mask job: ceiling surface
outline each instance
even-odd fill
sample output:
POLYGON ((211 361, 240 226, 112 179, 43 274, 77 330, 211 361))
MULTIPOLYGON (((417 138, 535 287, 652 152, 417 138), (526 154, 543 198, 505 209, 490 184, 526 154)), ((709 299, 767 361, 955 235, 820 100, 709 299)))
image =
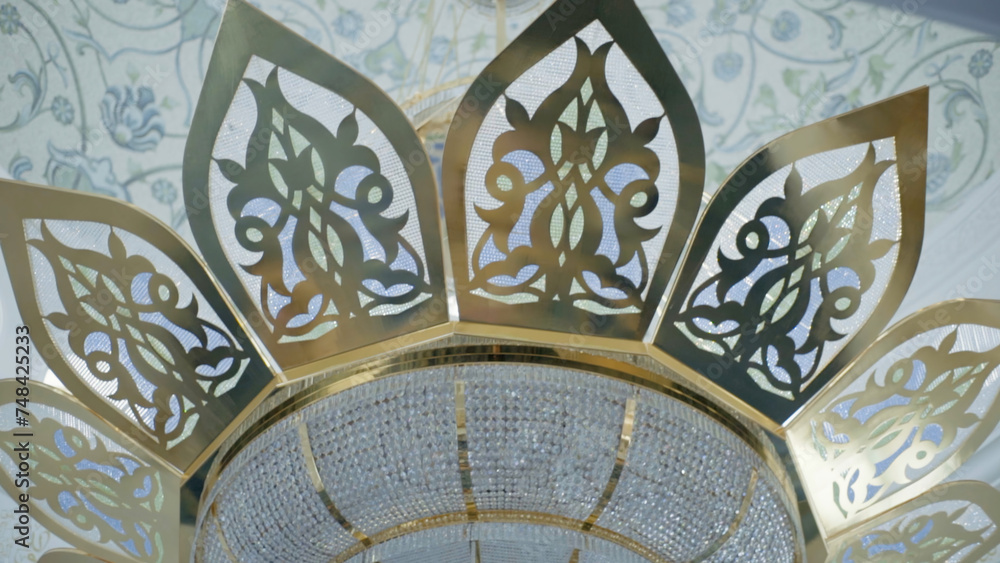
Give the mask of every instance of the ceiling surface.
MULTIPOLYGON (((993 1, 879 0, 881 6, 850 0, 637 0, 699 110, 708 159, 705 201, 736 166, 759 146, 791 130, 922 85, 931 85, 926 234, 916 277, 896 319, 941 300, 959 297, 1000 298, 1000 175, 994 174, 1000 155, 1000 69, 994 68, 1000 45, 1000 10, 993 1)), ((34 183, 88 190, 128 200, 145 208, 191 240, 180 188, 183 149, 224 3, 217 0, 0 0, 0 174, 34 183)), ((545 7, 537 0, 508 0, 509 11, 502 19, 486 0, 261 0, 252 2, 283 23, 368 76, 404 106, 419 96, 467 83, 545 7)), ((983 480, 1000 489, 1000 433, 995 433, 976 456, 952 478, 983 480)), ((18 321, 5 271, 0 277, 0 338, 10 341, 18 321)), ((33 557, 66 543, 43 531, 32 546, 33 557)), ((29 560, 7 542, 0 544, 0 559, 11 561, 29 560)), ((0 361, 7 362, 9 350, 0 348, 0 361)))

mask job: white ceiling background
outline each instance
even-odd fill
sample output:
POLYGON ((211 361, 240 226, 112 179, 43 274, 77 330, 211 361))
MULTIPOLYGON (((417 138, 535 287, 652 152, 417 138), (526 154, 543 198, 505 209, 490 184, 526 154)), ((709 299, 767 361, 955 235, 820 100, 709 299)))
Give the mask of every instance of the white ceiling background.
MULTIPOLYGON (((1000 299, 1000 175, 993 174, 1000 151, 1000 69, 994 68, 1000 25, 995 1, 902 0, 879 7, 851 0, 638 0, 699 108, 708 154, 707 199, 729 172, 758 146, 790 130, 924 84, 931 86, 927 232, 919 269, 899 316, 954 296, 1000 299), (966 28, 942 22, 941 18, 965 23, 966 28)), ((149 210, 190 239, 180 192, 181 159, 187 132, 217 27, 222 0, 0 0, 0 172, 29 182, 87 189, 129 200, 149 210), (122 115, 109 110, 117 105, 128 110, 122 115)), ((376 81, 400 103, 421 92, 474 75, 497 53, 497 25, 488 0, 410 0, 365 2, 345 0, 260 0, 252 2, 376 81)), ((1000 487, 1000 432, 955 476, 983 480, 1000 487)), ((537 0, 507 0, 511 9, 502 33, 512 38, 545 7, 537 0)), ((0 340, 8 343, 18 320, 4 270, 0 275, 0 340)), ((27 562, 28 555, 1 541, 0 559, 27 562)), ((36 537, 33 555, 64 543, 45 534, 36 537)), ((0 528, 11 513, 0 505, 0 528)), ((0 362, 9 366, 6 348, 0 347, 0 362)))

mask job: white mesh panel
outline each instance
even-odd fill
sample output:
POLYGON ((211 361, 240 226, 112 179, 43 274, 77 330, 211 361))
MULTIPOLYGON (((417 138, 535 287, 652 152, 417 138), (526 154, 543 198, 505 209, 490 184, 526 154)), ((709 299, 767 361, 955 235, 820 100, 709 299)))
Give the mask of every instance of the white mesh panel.
MULTIPOLYGON (((280 67, 278 79, 282 94, 296 110, 317 120, 334 135, 344 118, 353 112, 357 118, 359 133, 355 144, 370 148, 378 157, 381 173, 392 187, 392 203, 380 215, 393 218, 407 215, 408 219, 400 234, 413 248, 415 256, 403 251, 391 266, 395 269, 416 269, 408 262, 423 261, 423 244, 414 193, 403 162, 385 135, 369 117, 344 98, 280 67)), ((263 254, 245 249, 235 238, 236 224, 228 209, 227 199, 234 186, 224 175, 215 161, 210 166, 208 189, 211 214, 222 247, 236 274, 256 305, 260 308, 261 282, 259 277, 249 274, 243 267, 256 263, 263 254)), ((213 159, 229 159, 246 167, 248 146, 256 149, 255 155, 270 151, 267 134, 254 136, 257 118, 257 104, 248 86, 241 82, 219 131, 213 151, 213 159)), ((368 232, 358 217, 358 212, 332 204, 331 209, 351 224, 361 239, 367 260, 386 261, 386 251, 368 232)), ((305 278, 292 257, 291 230, 295 221, 310 219, 304 216, 290 218, 282 237, 284 280, 290 289, 305 278)), ((249 63, 243 78, 263 83, 274 68, 273 64, 254 55, 249 63)), ((263 218, 276 217, 280 211, 275 202, 260 198, 261 205, 247 205, 242 216, 255 215, 263 218)), ((426 299, 429 294, 423 294, 414 300, 406 303, 383 305, 372 310, 370 315, 389 315, 399 313, 426 299)), ((271 295, 267 301, 269 311, 274 314, 290 302, 285 296, 271 295)), ((337 181, 351 182, 351 169, 341 173, 337 181)), ((294 116, 280 116, 294 126, 294 116)), ((429 283, 429 271, 424 269, 423 280, 429 283)), ((322 311, 310 310, 309 315, 314 316, 322 311)), ((323 328, 327 331, 336 328, 334 324, 323 328)))
MULTIPOLYGON (((149 260, 157 272, 169 278, 177 289, 177 307, 184 307, 192 303, 196 304, 199 319, 214 326, 219 330, 206 330, 209 350, 235 342, 233 335, 227 329, 207 300, 180 267, 149 242, 120 228, 90 221, 45 220, 44 224, 56 241, 70 248, 88 250, 110 257, 109 238, 112 232, 124 243, 127 256, 140 256, 149 260)), ((129 419, 138 422, 126 399, 109 399, 118 389, 117 381, 104 381, 91 371, 85 359, 74 353, 69 343, 70 331, 58 329, 50 322, 46 322, 45 327, 62 356, 78 376, 101 397, 129 419)), ((53 266, 39 249, 29 246, 28 251, 39 311, 44 316, 54 313, 67 313, 67 305, 76 311, 77 303, 64 304, 60 298, 56 284, 56 273, 53 266)), ((140 320, 153 323, 170 331, 187 351, 202 346, 196 335, 185 329, 194 327, 177 327, 160 315, 142 313, 140 320)), ((149 377, 165 377, 159 373, 140 373, 121 345, 123 356, 117 358, 129 371, 139 391, 146 400, 152 401, 156 385, 149 377)), ((106 329, 94 321, 78 329, 91 334, 85 347, 111 352, 106 329)), ((133 283, 132 287, 125 287, 121 272, 99 272, 109 276, 125 290, 131 292, 128 297, 134 300, 147 297, 135 292, 143 290, 142 284, 133 283)), ((25 235, 28 242, 42 239, 41 219, 24 220, 25 235)), ((220 396, 238 384, 245 367, 245 363, 234 377, 216 389, 216 396, 220 396)), ((157 412, 156 408, 140 409, 143 422, 152 428, 157 412)), ((185 438, 194 430, 193 418, 189 428, 171 443, 175 444, 185 438)), ((94 296, 99 302, 112 296, 103 294, 94 296)))

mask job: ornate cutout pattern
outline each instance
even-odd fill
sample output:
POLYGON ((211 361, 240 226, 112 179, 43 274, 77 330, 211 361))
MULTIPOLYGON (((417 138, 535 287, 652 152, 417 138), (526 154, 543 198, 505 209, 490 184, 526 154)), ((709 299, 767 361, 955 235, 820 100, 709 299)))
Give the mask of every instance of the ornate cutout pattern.
MULTIPOLYGON (((133 446, 128 446, 108 440, 115 432, 98 421, 74 400, 41 384, 33 383, 31 389, 31 427, 18 429, 31 431, 29 467, 31 478, 31 515, 47 528, 54 531, 76 546, 103 558, 115 553, 117 561, 124 555, 132 559, 155 562, 176 560, 175 534, 179 515, 175 489, 180 487, 176 477, 150 461, 133 446)), ((17 438, 5 431, 3 464, 19 464, 17 438)), ((14 403, 9 403, 3 409, 4 421, 14 421, 14 403)), ((6 381, 1 387, 13 398, 13 381, 6 381)), ((20 492, 6 479, 2 482, 9 493, 20 492)))
POLYGON ((738 227, 734 238, 735 254, 721 248, 716 252, 717 272, 700 282, 689 294, 689 304, 672 323, 697 347, 737 359, 731 369, 749 374, 761 387, 792 401, 816 374, 829 347, 844 339, 847 331, 839 328, 858 313, 868 292, 876 301, 883 291, 888 276, 878 276, 881 259, 888 257, 891 265, 898 253, 898 229, 885 229, 879 234, 876 224, 890 222, 880 216, 874 221, 862 221, 857 218, 876 216, 876 188, 895 185, 894 160, 876 161, 875 147, 868 144, 862 162, 849 174, 808 189, 796 164, 774 174, 786 175, 782 195, 761 201, 752 218, 738 227), (740 323, 749 315, 755 322, 752 330, 740 323), (878 238, 887 234, 894 238, 878 238))
POLYGON ((975 482, 955 482, 943 485, 910 502, 875 522, 864 524, 835 546, 829 561, 833 563, 851 563, 857 561, 878 561, 887 563, 974 563, 981 560, 1000 544, 1000 533, 998 533, 1000 496, 991 486, 975 482))
POLYGON ((509 95, 504 98, 506 120, 513 129, 499 135, 493 145, 494 161, 486 175, 486 188, 501 206, 491 209, 475 205, 476 214, 488 224, 471 252, 472 293, 510 303, 557 299, 587 310, 608 314, 639 313, 649 281, 649 264, 643 243, 655 237, 662 228, 645 228, 637 220, 652 213, 660 197, 654 180, 659 176, 660 162, 655 152, 646 146, 656 138, 664 116, 649 118, 632 129, 622 106, 607 84, 606 67, 613 42, 604 43, 592 53, 584 41, 575 37, 576 65, 568 80, 545 99, 531 117, 523 105, 509 95), (549 147, 539 146, 546 139, 549 147))
POLYGON ((804 483, 827 529, 833 532, 857 520, 857 515, 883 511, 886 506, 904 501, 943 478, 975 450, 1000 419, 995 405, 1000 391, 1000 330, 998 302, 958 302, 943 303, 893 328, 805 412, 790 428, 791 446, 802 471, 804 483))
POLYGON ((652 315, 697 208, 703 170, 703 153, 693 109, 671 67, 634 6, 629 1, 607 7, 598 2, 585 2, 553 31, 547 12, 483 71, 464 99, 450 130, 444 158, 443 180, 462 319, 572 332, 575 321, 593 321, 601 335, 640 338, 652 315), (524 314, 540 305, 552 313, 550 320, 524 314))
POLYGON ((226 11, 185 153, 185 198, 189 208, 207 212, 189 214, 194 235, 205 257, 282 369, 314 374, 308 365, 344 352, 447 321, 436 185, 426 151, 398 106, 366 79, 248 4, 231 1, 226 11))
POLYGON ((874 332, 889 318, 885 311, 896 307, 912 274, 920 239, 922 195, 915 192, 913 148, 921 145, 918 129, 891 122, 909 117, 885 115, 926 101, 926 92, 919 91, 807 128, 779 140, 750 159, 727 182, 707 210, 671 300, 657 342, 660 347, 741 396, 780 423, 831 377, 858 334, 874 332), (868 114, 880 116, 859 133, 838 125, 857 122, 868 114))
POLYGON ((418 221, 407 210, 397 217, 388 214, 395 188, 381 172, 380 160, 373 150, 358 143, 359 123, 356 109, 341 120, 334 135, 314 118, 295 109, 283 96, 278 78, 279 68, 273 68, 264 84, 245 79, 256 103, 257 122, 250 137, 268 144, 268 158, 257 158, 256 143, 247 143, 246 168, 234 160, 218 160, 219 170, 235 185, 227 195, 227 205, 235 225, 235 241, 245 250, 260 256, 255 262, 239 264, 254 279, 258 306, 278 343, 319 337, 355 316, 374 316, 404 312, 431 295, 423 258, 401 233, 408 221, 418 221))
POLYGON ((123 429, 134 428, 136 437, 184 472, 206 454, 205 449, 236 417, 237 413, 261 398, 274 378, 231 313, 226 302, 198 262, 173 232, 127 205, 97 196, 11 184, 3 186, 10 205, 2 224, 22 227, 5 240, 4 252, 22 316, 33 330, 35 344, 45 355, 47 364, 77 398, 123 429), (116 225, 87 220, 95 217, 112 218, 116 225))
MULTIPOLYGON (((53 311, 43 317, 59 332, 55 340, 67 339, 69 351, 85 365, 77 369, 93 388, 112 390, 106 398, 126 413, 168 450, 190 435, 208 404, 238 383, 249 358, 217 320, 209 321, 199 315, 200 301, 193 296, 182 301, 182 292, 171 277, 159 271, 149 258, 128 250, 114 228, 109 228, 105 242, 110 254, 66 245, 50 231, 47 221, 28 220, 29 230, 40 225, 41 238, 30 238, 28 244, 42 255, 31 254, 35 273, 46 270, 41 257, 53 271, 52 277, 35 274, 36 292, 47 296, 47 284, 54 283, 64 312, 53 311)), ((65 235, 88 229, 88 224, 59 222, 65 235)))

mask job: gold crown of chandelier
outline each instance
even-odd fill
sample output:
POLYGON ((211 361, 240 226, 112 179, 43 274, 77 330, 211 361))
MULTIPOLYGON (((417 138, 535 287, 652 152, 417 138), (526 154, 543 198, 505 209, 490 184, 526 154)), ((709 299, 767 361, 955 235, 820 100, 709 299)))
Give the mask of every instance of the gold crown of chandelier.
MULTIPOLYGON (((32 381, 31 517, 83 552, 110 561, 175 561, 188 554, 194 525, 196 560, 238 560, 269 544, 235 524, 238 509, 221 505, 242 472, 267 471, 262 452, 293 435, 308 490, 346 540, 321 560, 346 561, 412 533, 472 522, 550 526, 582 534, 650 561, 675 561, 680 547, 614 521, 642 518, 625 508, 636 472, 667 470, 642 458, 654 411, 749 455, 722 526, 694 543, 691 560, 718 560, 759 509, 757 493, 771 491, 773 513, 786 520, 790 560, 804 558, 794 492, 761 428, 785 440, 832 562, 897 557, 901 561, 976 561, 999 544, 1000 493, 978 482, 941 483, 980 445, 998 422, 1000 303, 968 300, 941 302, 881 332, 897 309, 914 274, 923 234, 928 90, 919 89, 792 132, 762 147, 731 174, 695 222, 703 196, 705 152, 694 104, 632 1, 577 0, 555 4, 482 71, 453 110, 438 186, 422 137, 392 100, 364 77, 242 1, 229 1, 187 142, 183 170, 186 208, 199 253, 143 210, 106 197, 2 181, 3 253, 32 342, 70 394, 32 381), (552 386, 545 398, 556 419, 600 414, 604 392, 613 415, 592 504, 559 511, 490 509, 488 476, 477 441, 510 421, 512 405, 538 399, 511 391, 539 382, 552 386), (406 415, 400 433, 441 426, 445 466, 454 468, 457 511, 426 507, 392 525, 357 515, 345 480, 332 481, 330 433, 348 440, 389 440, 384 434, 355 436, 349 424, 321 433, 316 409, 401 380, 390 399, 358 399, 375 419, 406 415), (181 506, 182 488, 215 453, 195 525, 181 506), (560 413, 561 392, 579 414, 560 413)), ((3 487, 16 500, 17 443, 5 438, 3 487)), ((0 423, 10 437, 17 403, 9 402, 0 423)), ((0 392, 12 402, 18 382, 5 379, 0 392)))

